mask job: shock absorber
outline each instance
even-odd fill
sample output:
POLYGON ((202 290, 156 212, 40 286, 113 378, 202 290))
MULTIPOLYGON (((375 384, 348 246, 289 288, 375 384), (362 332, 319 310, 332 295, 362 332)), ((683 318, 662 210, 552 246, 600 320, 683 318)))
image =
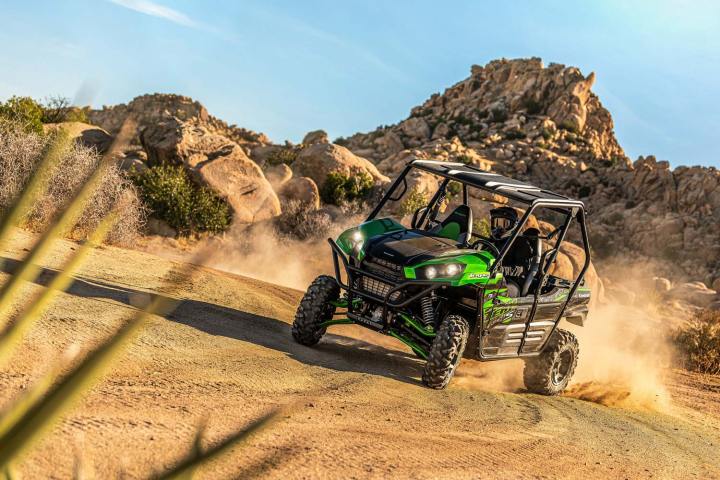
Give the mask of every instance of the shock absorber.
POLYGON ((434 313, 432 299, 431 295, 427 295, 420 300, 421 312, 423 320, 426 325, 434 325, 434 313))

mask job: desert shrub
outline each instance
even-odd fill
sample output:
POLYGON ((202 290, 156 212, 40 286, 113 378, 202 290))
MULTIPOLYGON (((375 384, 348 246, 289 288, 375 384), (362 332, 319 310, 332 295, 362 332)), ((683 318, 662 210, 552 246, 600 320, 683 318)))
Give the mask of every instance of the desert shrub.
POLYGON ((349 145, 349 139, 344 137, 337 137, 333 142, 334 144, 342 146, 346 146, 345 147, 349 145))
POLYGON ((510 117, 506 109, 501 107, 496 107, 491 110, 489 120, 495 123, 503 123, 510 117))
POLYGON ((542 113, 543 107, 541 103, 532 98, 528 98, 524 101, 523 106, 525 107, 526 111, 529 115, 536 115, 542 113))
POLYGON ((456 157, 456 161, 463 163, 467 165, 473 163, 473 158, 466 154, 461 154, 456 157))
POLYGON ((563 121, 557 126, 561 129, 572 133, 579 133, 578 130, 577 126, 573 123, 569 121, 563 121))
POLYGON ((367 197, 371 191, 374 183, 371 175, 365 172, 361 172, 356 174, 347 174, 339 172, 330 172, 327 177, 320 192, 322 200, 326 203, 337 205, 341 205, 345 203, 361 200, 367 197))
POLYGON ((490 238, 491 231, 490 228, 490 222, 486 219, 480 219, 473 222, 473 233, 481 236, 486 238, 490 238))
POLYGON ((297 156, 297 150, 293 148, 281 148, 274 151, 268 155, 267 160, 267 165, 278 165, 283 163, 288 165, 292 164, 295 160, 297 156))
POLYGON ((87 118, 86 111, 80 108, 72 106, 71 102, 67 97, 57 96, 46 98, 40 106, 42 110, 42 123, 55 123, 75 121, 87 123, 87 118))
MULTIPOLYGON (((95 228, 103 217, 114 207, 119 211, 119 220, 107 238, 110 243, 129 244, 137 235, 145 221, 145 211, 134 187, 115 166, 109 166, 97 189, 80 218, 68 235, 77 238, 84 236, 95 228)), ((64 153, 49 179, 47 188, 26 214, 22 226, 31 230, 39 231, 45 228, 98 166, 100 158, 95 150, 73 142, 64 153)), ((5 210, 24 187, 44 154, 55 139, 54 135, 42 136, 35 133, 28 133, 18 129, 0 129, 0 210, 5 210)))
POLYGON ((428 201, 425 195, 421 192, 413 188, 406 194, 403 200, 400 205, 398 213, 403 216, 411 215, 420 208, 421 208, 427 205, 428 201))
POLYGON ((224 231, 229 227, 232 217, 230 208, 228 204, 207 187, 197 185, 188 175, 184 167, 172 165, 159 165, 131 175, 132 179, 139 189, 140 195, 154 216, 166 222, 172 227, 182 234, 205 232, 218 233, 224 231))
POLYGON ((325 212, 316 209, 313 205, 296 200, 291 200, 282 204, 282 213, 273 219, 273 224, 278 236, 288 238, 300 240, 307 240, 315 238, 319 238, 327 236, 332 225, 331 217, 325 212))
POLYGON ((505 138, 509 140, 511 140, 522 139, 526 137, 525 133, 518 129, 511 129, 505 133, 505 138))
POLYGON ((2 128, 5 130, 12 129, 16 127, 28 133, 43 134, 43 127, 42 123, 43 111, 42 107, 30 97, 23 97, 13 96, 5 102, 0 104, 0 122, 11 124, 2 128))
POLYGON ((462 188, 463 188, 461 183, 453 180, 449 182, 446 188, 446 194, 449 199, 454 199, 458 197, 462 192, 462 188))
POLYGON ((674 340, 682 355, 686 368, 703 373, 714 374, 720 374, 720 311, 704 310, 695 315, 695 317, 675 332, 674 340))

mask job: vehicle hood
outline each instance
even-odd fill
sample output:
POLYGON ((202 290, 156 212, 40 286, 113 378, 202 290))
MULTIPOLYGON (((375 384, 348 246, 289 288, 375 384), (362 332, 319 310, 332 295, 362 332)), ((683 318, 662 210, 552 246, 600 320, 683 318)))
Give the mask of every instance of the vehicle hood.
POLYGON ((457 242, 440 237, 430 236, 426 233, 415 230, 406 230, 389 233, 371 238, 364 249, 369 257, 381 259, 404 266, 410 266, 430 259, 467 253, 467 250, 458 249, 457 242))

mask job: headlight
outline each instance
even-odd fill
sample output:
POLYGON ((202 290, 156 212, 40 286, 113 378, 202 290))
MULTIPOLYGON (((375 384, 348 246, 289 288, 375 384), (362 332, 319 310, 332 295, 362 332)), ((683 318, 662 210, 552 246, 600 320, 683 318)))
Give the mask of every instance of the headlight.
POLYGON ((362 248, 364 239, 362 234, 358 229, 350 235, 349 241, 350 245, 353 251, 358 252, 362 248))
POLYGON ((417 275, 419 279, 432 280, 436 278, 453 278, 462 274, 465 268, 464 264, 451 263, 447 264, 430 265, 417 269, 417 275))

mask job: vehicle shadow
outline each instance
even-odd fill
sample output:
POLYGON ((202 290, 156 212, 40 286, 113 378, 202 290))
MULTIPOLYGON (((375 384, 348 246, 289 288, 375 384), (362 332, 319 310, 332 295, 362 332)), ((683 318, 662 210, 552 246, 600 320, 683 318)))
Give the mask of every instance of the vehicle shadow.
MULTIPOLYGON (((296 343, 292 338, 290 324, 278 319, 254 314, 198 300, 170 298, 177 307, 164 318, 213 335, 222 336, 258 345, 284 353, 289 357, 305 364, 341 371, 373 374, 412 384, 420 384, 421 364, 413 355, 399 350, 395 350, 347 336, 327 333, 317 346, 311 348, 296 343)), ((147 304, 158 295, 130 287, 112 284, 90 278, 76 277, 65 293, 80 297, 113 301, 135 309, 140 304, 147 304)), ((35 281, 38 285, 47 286, 58 272, 54 269, 43 268, 35 281)), ((10 274, 15 272, 21 262, 10 258, 1 258, 0 271, 10 274)))

